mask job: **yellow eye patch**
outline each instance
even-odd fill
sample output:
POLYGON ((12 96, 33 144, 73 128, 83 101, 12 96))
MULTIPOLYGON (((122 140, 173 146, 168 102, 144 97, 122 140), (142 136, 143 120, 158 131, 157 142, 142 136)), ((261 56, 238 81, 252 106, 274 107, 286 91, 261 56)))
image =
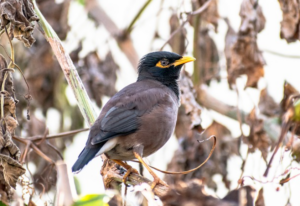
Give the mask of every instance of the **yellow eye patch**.
POLYGON ((162 65, 162 61, 159 61, 156 65, 156 67, 165 68, 167 68, 171 66, 173 64, 168 65, 170 64, 162 65))
POLYGON ((176 66, 184 64, 188 62, 194 61, 197 60, 193 57, 187 56, 183 56, 183 57, 170 64, 165 65, 161 65, 163 64, 161 63, 167 60, 160 60, 156 65, 156 67, 165 68, 169 68, 169 67, 174 65, 176 68, 176 66))

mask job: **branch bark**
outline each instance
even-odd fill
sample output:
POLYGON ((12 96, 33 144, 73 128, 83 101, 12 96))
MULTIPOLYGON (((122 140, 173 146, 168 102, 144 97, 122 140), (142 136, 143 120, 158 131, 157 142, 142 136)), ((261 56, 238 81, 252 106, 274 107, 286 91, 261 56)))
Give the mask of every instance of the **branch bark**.
POLYGON ((65 205, 71 205, 73 204, 73 200, 77 198, 76 189, 75 191, 75 186, 72 175, 70 171, 71 171, 68 167, 66 163, 62 161, 58 161, 56 164, 58 175, 57 188, 58 188, 56 193, 55 204, 53 205, 61 205, 62 201, 64 204, 65 205))
MULTIPOLYGON (((99 25, 100 24, 102 23, 108 32, 114 37, 117 42, 119 47, 127 57, 134 69, 137 69, 139 58, 139 57, 133 45, 133 43, 130 37, 123 31, 117 27, 117 26, 111 19, 98 3, 96 0, 87 0, 85 6, 85 8, 87 11, 99 25)), ((149 3, 151 2, 150 0, 149 3)))
MULTIPOLYGON (((106 188, 110 187, 112 185, 117 184, 121 184, 122 182, 123 177, 126 171, 112 161, 108 159, 103 163, 101 174, 104 178, 104 183, 106 188)), ((142 176, 132 173, 128 176, 126 183, 127 184, 134 185, 132 186, 143 184, 141 183, 146 183, 150 185, 152 181, 142 176)), ((161 184, 157 184, 155 188, 154 189, 154 193, 158 196, 163 196, 169 191, 169 187, 167 187, 161 184)))
POLYGON ((40 19, 39 25, 42 30, 42 32, 49 43, 63 71, 69 86, 71 87, 78 104, 79 109, 87 122, 91 125, 93 124, 96 118, 96 115, 92 107, 90 99, 80 78, 74 65, 68 53, 66 53, 64 48, 59 38, 55 32, 44 17, 38 8, 35 0, 33 0, 35 11, 40 19))
MULTIPOLYGON (((213 110, 214 111, 230 118, 239 122, 238 117, 239 119, 238 114, 237 107, 229 105, 226 104, 210 95, 207 90, 205 86, 201 85, 203 86, 196 87, 197 95, 197 100, 201 106, 202 106, 209 110, 213 110)), ((274 140, 277 140, 279 136, 280 132, 279 118, 266 118, 264 121, 263 126, 268 135, 274 140)), ((240 109, 241 123, 246 124, 247 124, 246 119, 249 114, 249 113, 246 112, 241 110, 240 109)))
MULTIPOLYGON (((197 97, 200 104, 202 106, 210 110, 213 110, 223 115, 235 120, 238 120, 238 116, 237 109, 235 106, 231 106, 226 104, 210 95, 205 87, 206 86, 199 86, 198 90, 197 88, 197 92, 198 96, 197 97)), ((248 114, 249 113, 243 112, 245 111, 240 111, 241 115, 241 122, 244 123, 246 122, 246 118, 248 114)))

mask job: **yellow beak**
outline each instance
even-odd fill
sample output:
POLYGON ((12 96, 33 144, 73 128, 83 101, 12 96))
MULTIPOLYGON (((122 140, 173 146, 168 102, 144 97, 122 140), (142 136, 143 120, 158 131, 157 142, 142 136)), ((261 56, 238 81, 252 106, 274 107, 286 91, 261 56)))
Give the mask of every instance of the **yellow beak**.
POLYGON ((172 65, 176 66, 175 67, 179 65, 185 64, 186 63, 191 62, 197 60, 193 57, 189 56, 184 56, 180 59, 175 61, 172 65))

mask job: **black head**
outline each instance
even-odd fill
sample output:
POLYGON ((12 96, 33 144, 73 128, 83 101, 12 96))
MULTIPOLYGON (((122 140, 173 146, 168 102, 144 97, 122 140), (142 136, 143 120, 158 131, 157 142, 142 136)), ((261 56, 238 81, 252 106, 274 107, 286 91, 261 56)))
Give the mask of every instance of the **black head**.
POLYGON ((170 80, 176 81, 179 77, 182 66, 186 63, 195 60, 195 58, 191 57, 186 57, 188 56, 182 57, 182 56, 172 52, 163 51, 159 51, 157 52, 152 52, 146 55, 141 59, 138 67, 139 75, 138 80, 141 80, 146 78, 149 79, 149 78, 157 80, 163 83, 167 81, 172 81, 170 80))
POLYGON ((146 55, 141 59, 138 68, 139 75, 137 80, 140 81, 146 79, 153 79, 158 81, 165 85, 175 92, 176 96, 179 97, 179 93, 178 86, 176 81, 179 77, 182 66, 186 63, 195 60, 195 58, 187 56, 182 57, 182 56, 172 52, 159 51, 157 52, 153 52, 146 55))

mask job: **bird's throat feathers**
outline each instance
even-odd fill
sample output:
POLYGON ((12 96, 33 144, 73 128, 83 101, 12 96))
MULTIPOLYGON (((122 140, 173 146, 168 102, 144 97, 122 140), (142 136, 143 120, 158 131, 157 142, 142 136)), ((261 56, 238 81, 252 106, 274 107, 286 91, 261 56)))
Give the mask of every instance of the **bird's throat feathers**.
POLYGON ((154 76, 144 75, 140 74, 138 77, 137 81, 141 81, 149 79, 155 80, 161 83, 166 86, 174 92, 178 100, 179 100, 179 89, 178 82, 177 82, 179 77, 175 79, 173 78, 175 77, 170 78, 161 76, 153 77, 154 76))

